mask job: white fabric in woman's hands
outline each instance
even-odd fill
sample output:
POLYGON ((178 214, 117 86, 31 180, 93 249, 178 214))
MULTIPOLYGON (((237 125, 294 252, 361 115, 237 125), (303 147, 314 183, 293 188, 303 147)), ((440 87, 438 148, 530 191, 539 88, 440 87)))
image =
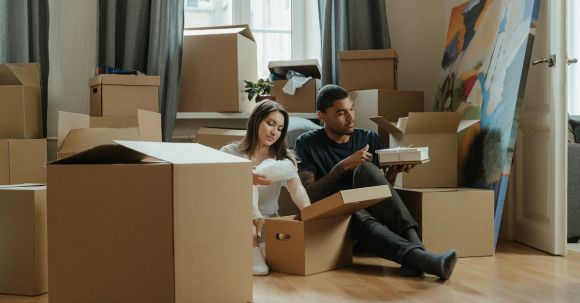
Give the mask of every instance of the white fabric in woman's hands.
POLYGON ((297 171, 296 167, 292 161, 288 159, 280 160, 275 160, 270 158, 262 161, 255 169, 256 173, 263 175, 269 179, 273 182, 287 180, 298 177, 297 171))

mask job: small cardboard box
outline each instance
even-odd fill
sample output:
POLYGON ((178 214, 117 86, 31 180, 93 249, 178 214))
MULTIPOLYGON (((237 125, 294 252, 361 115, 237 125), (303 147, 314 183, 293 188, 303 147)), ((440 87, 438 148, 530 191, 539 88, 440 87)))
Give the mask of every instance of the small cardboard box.
POLYGON ((304 275, 309 275, 326 271, 352 264, 352 244, 349 231, 350 216, 353 212, 370 206, 392 195, 387 185, 340 191, 303 209, 300 216, 289 216, 267 219, 265 225, 266 260, 272 270, 285 273, 304 275))
POLYGON ((274 80, 270 95, 276 96, 276 101, 282 105, 287 112, 306 113, 311 113, 316 112, 316 97, 320 82, 321 75, 318 60, 316 59, 308 60, 271 61, 268 65, 270 72, 284 78, 289 70, 293 70, 313 79, 309 80, 303 87, 296 89, 294 96, 283 92, 283 87, 287 84, 289 80, 274 80))
POLYGON ((233 142, 242 140, 246 134, 246 130, 242 129, 211 128, 209 127, 201 127, 196 134, 196 143, 198 143, 219 150, 220 148, 233 142))
POLYGON ((415 91, 384 89, 367 90, 355 91, 348 93, 355 104, 357 117, 357 127, 372 130, 378 132, 383 142, 389 147, 388 133, 381 132, 376 123, 368 119, 370 117, 381 116, 392 122, 396 122, 400 117, 407 117, 410 112, 422 112, 424 108, 424 93, 421 91, 415 91))
POLYGON ((46 139, 0 139, 0 185, 28 183, 33 183, 44 184, 46 181, 46 170, 45 165, 47 161, 47 144, 46 139))
POLYGON ((181 90, 178 111, 183 112, 251 112, 256 102, 248 102, 244 89, 244 80, 257 82, 257 50, 255 40, 247 24, 227 26, 198 28, 184 30, 182 59, 181 90))
POLYGON ((31 139, 42 138, 43 134, 42 119, 41 112, 42 114, 40 83, 40 65, 37 63, 29 64, 0 64, 0 138, 15 139, 31 139))
POLYGON ((429 161, 429 152, 428 147, 398 147, 394 148, 375 150, 378 156, 378 160, 380 165, 387 165, 410 164, 421 164, 425 163, 429 161))
POLYGON ((420 146, 429 148, 430 161, 414 168, 408 173, 398 175, 396 185, 404 188, 457 187, 458 173, 458 133, 477 124, 478 120, 462 120, 462 114, 458 112, 427 112, 423 113, 410 113, 408 118, 400 118, 396 125, 381 117, 370 118, 379 125, 379 130, 389 134, 390 147, 399 147, 420 146))
POLYGON ((129 118, 89 117, 88 115, 82 114, 63 112, 59 112, 58 124, 57 153, 57 158, 60 159, 102 144, 109 144, 116 140, 128 140, 151 141, 159 142, 162 141, 161 128, 161 117, 159 113, 151 112, 143 110, 138 110, 137 125, 133 126, 135 123, 135 119, 129 118))
POLYGON ((397 53, 391 49, 380 49, 376 50, 364 50, 342 51, 338 53, 340 64, 340 84, 345 90, 350 91, 374 89, 397 89, 397 64, 398 60, 397 53))
POLYGON ((31 296, 46 293, 48 289, 47 272, 47 218, 46 187, 39 185, 24 185, 0 186, 0 293, 31 296))
POLYGON ((251 240, 252 162, 195 143, 166 143, 131 141, 115 141, 120 145, 102 145, 48 165, 48 218, 49 242, 48 261, 50 276, 49 301, 58 303, 99 302, 181 303, 192 302, 250 302, 252 298, 252 255, 251 240), (146 161, 149 156, 159 161, 146 161), (228 189, 219 188, 220 183, 228 189))
POLYGON ((94 117, 135 117, 139 109, 155 112, 159 112, 159 94, 160 76, 102 74, 93 77, 89 79, 90 95, 90 115, 94 117))
POLYGON ((441 253, 453 248, 457 250, 459 257, 489 256, 494 254, 494 190, 488 190, 469 188, 450 188, 448 189, 401 189, 397 190, 403 201, 413 217, 419 223, 419 234, 426 248, 431 251, 441 253))

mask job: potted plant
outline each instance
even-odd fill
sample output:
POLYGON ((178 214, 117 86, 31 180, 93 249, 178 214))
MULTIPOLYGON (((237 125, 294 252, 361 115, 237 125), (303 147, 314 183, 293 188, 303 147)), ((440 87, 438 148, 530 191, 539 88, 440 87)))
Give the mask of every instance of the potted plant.
POLYGON ((248 94, 248 100, 251 101, 256 95, 256 102, 263 101, 261 100, 268 99, 275 100, 275 96, 269 96, 273 84, 272 80, 259 78, 256 83, 249 81, 244 80, 245 84, 245 88, 244 92, 248 94))

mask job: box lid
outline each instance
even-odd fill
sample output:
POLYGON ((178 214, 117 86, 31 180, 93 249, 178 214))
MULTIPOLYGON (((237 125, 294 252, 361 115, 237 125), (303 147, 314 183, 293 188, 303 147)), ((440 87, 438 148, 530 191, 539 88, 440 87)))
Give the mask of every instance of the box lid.
POLYGON ((355 60, 376 59, 393 59, 397 60, 397 54, 395 50, 391 49, 376 49, 372 50, 359 50, 341 51, 337 54, 340 60, 355 60))
POLYGON ((284 78, 289 70, 293 70, 302 74, 308 76, 318 79, 322 78, 321 77, 320 68, 319 63, 317 59, 308 59, 304 60, 296 60, 274 61, 270 61, 268 64, 268 68, 270 72, 277 75, 284 78))
POLYGON ((22 85, 36 87, 40 87, 40 65, 37 63, 28 63, 24 64, 0 64, 0 85, 22 85))
POLYGON ((101 74, 90 78, 89 81, 89 86, 93 86, 101 84, 108 85, 120 85, 143 86, 160 86, 160 76, 132 75, 106 74, 101 74))
POLYGON ((224 128, 204 127, 200 127, 196 134, 197 136, 202 135, 217 135, 232 136, 236 136, 243 137, 247 134, 245 129, 234 129, 224 128))
POLYGON ((462 114, 459 112, 412 112, 406 117, 400 118, 396 125, 388 121, 383 117, 377 116, 368 118, 377 123, 379 128, 390 133, 392 135, 396 136, 404 134, 443 134, 456 133, 479 122, 479 120, 462 120, 462 114))
POLYGON ((46 185, 42 184, 30 183, 22 183, 24 184, 4 185, 0 185, 0 190, 42 190, 46 189, 46 185))
POLYGON ((345 190, 336 193, 302 209, 301 213, 301 217, 303 221, 335 216, 352 214, 354 212, 372 205, 382 200, 391 196, 391 193, 388 185, 380 185, 382 186, 377 186, 345 190))
POLYGON ((223 26, 207 27, 189 28, 184 30, 184 36, 193 36, 214 35, 235 34, 239 34, 247 38, 252 41, 256 41, 249 27, 249 25, 245 24, 239 25, 233 25, 223 26))

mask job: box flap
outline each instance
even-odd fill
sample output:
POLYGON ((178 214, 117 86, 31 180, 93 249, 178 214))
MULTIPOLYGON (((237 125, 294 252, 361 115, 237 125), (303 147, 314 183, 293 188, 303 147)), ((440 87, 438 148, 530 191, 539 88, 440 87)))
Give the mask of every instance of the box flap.
POLYGON ((117 140, 113 142, 118 144, 158 159, 175 164, 194 164, 217 163, 251 163, 251 161, 246 159, 215 150, 215 149, 194 143, 176 143, 154 142, 132 141, 125 141, 117 140))
POLYGON ((409 113, 406 126, 404 130, 404 134, 420 134, 431 133, 435 134, 444 133, 456 133, 463 115, 459 112, 418 112, 416 113, 409 113))
POLYGON ((334 216, 347 215, 351 214, 356 211, 370 206, 382 200, 391 196, 391 192, 387 184, 379 186, 367 187, 341 191, 308 206, 301 211, 301 217, 303 221, 317 219, 334 216))
POLYGON ((375 59, 397 59, 397 54, 395 50, 391 49, 376 49, 374 50, 359 50, 341 51, 337 54, 340 60, 354 60, 375 59))
POLYGON ((461 120, 461 121, 458 127, 457 132, 460 132, 478 123, 479 123, 480 120, 461 120))
POLYGON ((160 76, 132 75, 108 74, 100 74, 102 75, 97 75, 89 79, 89 86, 93 86, 101 84, 110 85, 121 85, 144 86, 160 86, 160 76))
POLYGON ((138 123, 138 117, 90 117, 90 128, 137 128, 139 124, 138 123))
POLYGON ((90 116, 85 114, 72 113, 68 112, 59 111, 58 114, 57 140, 57 151, 61 148, 65 139, 70 131, 70 130, 75 129, 82 128, 86 128, 90 127, 90 116))
POLYGON ((308 76, 318 79, 322 78, 321 77, 320 68, 319 63, 317 59, 307 59, 305 60, 296 60, 274 61, 270 61, 268 64, 268 68, 270 72, 277 75, 284 78, 289 70, 293 70, 302 74, 308 76))
POLYGON ((234 136, 238 136, 243 137, 247 134, 245 129, 222 128, 208 127, 202 127, 197 131, 196 136, 203 135, 215 135, 234 136))
POLYGON ((81 128, 79 129, 74 129, 70 130, 58 152, 61 154, 70 154, 77 153, 104 144, 112 144, 114 140, 139 140, 138 129, 134 128, 81 128))
POLYGON ((0 185, 0 190, 37 190, 46 189, 46 185, 44 184, 30 183, 22 183, 24 184, 4 185, 0 185))
POLYGON ((256 41, 249 27, 249 25, 245 24, 239 25, 218 26, 212 27, 203 27, 184 29, 184 36, 208 35, 229 34, 239 34, 247 38, 252 41, 256 41))
MULTIPOLYGON (((161 119, 161 114, 159 113, 138 109, 138 116, 139 140, 143 141, 162 142, 161 119)), ((117 139, 123 139, 122 137, 117 139)))
POLYGON ((368 118, 378 125, 379 129, 383 130, 389 133, 394 136, 401 135, 403 134, 403 129, 398 128, 396 125, 388 121, 388 120, 381 116, 377 116, 373 117, 368 118))
POLYGON ((132 163, 142 162, 142 161, 147 158, 151 159, 146 155, 137 151, 115 144, 106 144, 93 147, 72 155, 68 157, 51 162, 49 165, 58 164, 109 164, 132 163))
POLYGON ((0 64, 0 85, 23 85, 36 87, 40 87, 40 65, 37 63, 30 63, 26 64, 0 64))

